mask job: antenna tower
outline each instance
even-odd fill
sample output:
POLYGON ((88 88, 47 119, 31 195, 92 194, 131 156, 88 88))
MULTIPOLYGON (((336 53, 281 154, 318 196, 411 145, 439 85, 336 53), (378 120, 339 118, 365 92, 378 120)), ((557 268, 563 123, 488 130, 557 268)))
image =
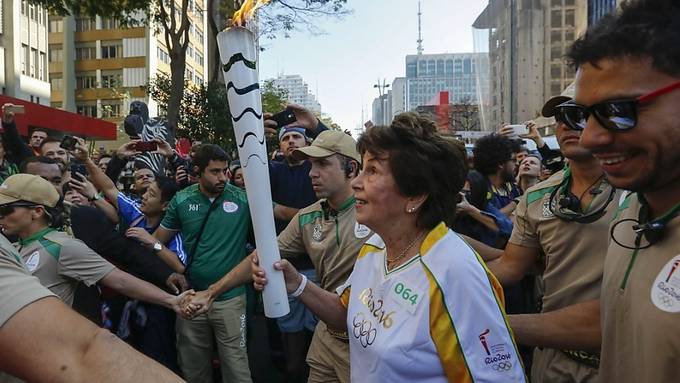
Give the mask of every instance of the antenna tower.
POLYGON ((421 7, 421 3, 422 2, 418 1, 418 38, 417 42, 418 44, 417 49, 417 53, 418 55, 422 55, 424 49, 422 44, 423 42, 421 31, 421 14, 422 16, 421 7))

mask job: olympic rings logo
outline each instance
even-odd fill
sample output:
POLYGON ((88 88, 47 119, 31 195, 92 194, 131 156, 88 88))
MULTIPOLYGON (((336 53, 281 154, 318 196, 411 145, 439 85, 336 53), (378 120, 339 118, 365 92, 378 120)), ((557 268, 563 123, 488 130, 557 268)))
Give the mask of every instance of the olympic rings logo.
POLYGON ((510 362, 502 361, 492 366, 493 370, 497 371, 501 371, 508 370, 512 367, 512 363, 510 362))
POLYGON ((370 321, 366 320, 364 314, 360 312, 353 319, 353 333, 355 337, 359 340, 361 345, 365 348, 373 344, 376 338, 377 334, 377 329, 373 327, 372 323, 370 321))

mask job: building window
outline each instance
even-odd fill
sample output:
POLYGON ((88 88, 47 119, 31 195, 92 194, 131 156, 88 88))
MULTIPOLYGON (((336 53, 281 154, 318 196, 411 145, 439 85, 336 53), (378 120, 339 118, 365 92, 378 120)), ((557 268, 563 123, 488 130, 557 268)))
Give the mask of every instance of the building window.
POLYGON ((54 91, 59 91, 63 90, 63 80, 62 78, 58 78, 52 77, 51 79, 50 77, 51 90, 54 91))
POLYGON ((558 42, 562 40, 562 30, 560 29, 555 29, 550 32, 551 42, 552 43, 558 42))
POLYGON ((108 74, 102 74, 101 88, 114 88, 121 87, 123 83, 123 78, 122 73, 112 73, 108 74))
POLYGON ((96 103, 92 103, 94 104, 82 104, 76 105, 76 112, 79 114, 86 116, 93 117, 97 117, 97 107, 96 103))
POLYGON ((34 78, 37 78, 37 74, 36 72, 38 64, 38 53, 37 49, 31 48, 29 61, 30 67, 30 73, 29 75, 34 78))
POLYGON ((62 107, 62 102, 51 102, 51 107, 54 108, 61 109, 62 107))
POLYGON ((565 27, 574 27, 575 25, 575 15, 574 10, 566 10, 565 13, 565 27))
POLYGON ((21 3, 21 14, 26 16, 28 7, 27 0, 22 0, 21 3))
POLYGON ((561 65, 559 64, 552 64, 551 67, 551 76, 553 79, 556 78, 560 78, 561 76, 561 65))
POLYGON ((203 66, 204 64, 204 56, 197 51, 195 53, 195 60, 199 66, 203 66))
POLYGON ((406 75, 408 78, 412 78, 416 77, 416 64, 415 62, 411 62, 406 64, 406 75))
POLYGON ((102 53, 101 57, 104 59, 109 58, 117 58, 122 57, 122 45, 102 45, 102 53))
POLYGON ((169 65, 170 63, 170 58, 167 52, 161 47, 157 47, 157 55, 159 60, 164 63, 169 65))
POLYGON ((121 113, 123 109, 122 101, 116 100, 102 100, 102 118, 112 118, 121 116, 121 113))
POLYGON ((76 89, 92 89, 97 87, 97 82, 96 75, 77 75, 76 78, 76 89))
POLYGON ((50 47, 49 50, 49 62, 63 62, 63 52, 62 48, 56 48, 50 47))
POLYGON ((76 24, 76 31, 80 32, 81 31, 85 31, 94 30, 96 27, 96 23, 94 19, 88 18, 78 18, 75 20, 76 24))
POLYGON ((59 33, 63 32, 63 20, 61 19, 50 19, 49 22, 48 27, 48 31, 51 33, 59 33))
POLYGON ((551 27, 555 28, 559 28, 562 27, 562 14, 561 10, 553 10, 551 13, 551 27))
POLYGON ((28 7, 29 19, 36 21, 36 12, 35 5, 33 4, 29 4, 28 7))
POLYGON ((27 45, 23 44, 22 43, 21 50, 21 59, 20 63, 21 69, 21 73, 25 75, 28 71, 27 65, 28 47, 27 45))
POLYGON ((111 18, 102 18, 102 29, 117 29, 121 26, 119 20, 111 18))
POLYGON ((75 50, 76 60, 91 60, 96 59, 96 47, 77 47, 75 50))
POLYGON ((189 43, 187 47, 186 54, 189 57, 194 58, 194 49, 191 43, 189 43))
POLYGON ((46 60, 46 56, 44 52, 40 52, 39 55, 39 70, 38 79, 41 80, 45 81, 45 76, 47 65, 46 60))

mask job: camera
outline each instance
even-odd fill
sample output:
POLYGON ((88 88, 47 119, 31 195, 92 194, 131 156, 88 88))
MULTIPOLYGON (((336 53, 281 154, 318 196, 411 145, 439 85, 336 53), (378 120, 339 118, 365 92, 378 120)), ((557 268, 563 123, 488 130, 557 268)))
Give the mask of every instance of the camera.
POLYGON ((76 162, 72 162, 70 166, 70 170, 72 178, 76 178, 75 175, 78 174, 82 179, 86 179, 87 175, 88 175, 86 167, 86 165, 82 163, 76 162))
POLYGON ((292 108, 286 108, 285 110, 280 112, 273 115, 270 119, 277 123, 277 128, 279 129, 283 127, 296 121, 297 120, 292 108))
POLYGON ((139 141, 141 142, 137 142, 134 146, 135 150, 142 152, 148 152, 157 150, 158 146, 157 142, 153 141, 139 141))
POLYGON ((77 141, 74 137, 69 135, 65 135, 62 140, 60 144, 60 147, 64 149, 69 151, 73 151, 77 148, 75 148, 77 141))

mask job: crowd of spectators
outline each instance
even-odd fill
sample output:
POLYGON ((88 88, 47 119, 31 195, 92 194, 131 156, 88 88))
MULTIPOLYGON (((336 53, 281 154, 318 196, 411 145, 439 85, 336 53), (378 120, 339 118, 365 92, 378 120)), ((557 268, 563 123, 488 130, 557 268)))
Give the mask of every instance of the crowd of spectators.
POLYGON ((439 134, 432 119, 416 113, 401 113, 387 126, 371 126, 357 141, 344 131, 330 130, 307 109, 290 104, 297 121, 281 127, 265 112, 264 130, 279 141, 268 167, 278 248, 283 259, 273 265, 284 277, 291 312, 280 319, 264 318, 260 292, 267 284, 267 271, 259 264, 242 161, 218 146, 196 142, 185 156, 165 139, 133 137, 114 151, 96 150, 83 137, 56 137, 38 128, 25 139, 17 132, 13 104, 3 104, 0 152, 0 345, 7 350, 0 359, 0 381, 88 381, 240 382, 263 381, 305 382, 462 381, 607 382, 672 381, 680 359, 677 314, 680 310, 677 244, 678 222, 677 119, 665 117, 674 113, 680 87, 678 4, 669 0, 627 1, 619 16, 609 16, 576 42, 569 53, 578 70, 576 85, 545 101, 541 115, 553 119, 558 148, 547 146, 534 123, 526 122, 527 133, 519 137, 509 124, 477 140, 469 156, 462 141, 439 134), (669 52, 658 51, 657 39, 676 43, 669 52), (627 33, 638 30, 637 44, 623 44, 627 33), (533 140, 535 151, 524 145, 533 140))

